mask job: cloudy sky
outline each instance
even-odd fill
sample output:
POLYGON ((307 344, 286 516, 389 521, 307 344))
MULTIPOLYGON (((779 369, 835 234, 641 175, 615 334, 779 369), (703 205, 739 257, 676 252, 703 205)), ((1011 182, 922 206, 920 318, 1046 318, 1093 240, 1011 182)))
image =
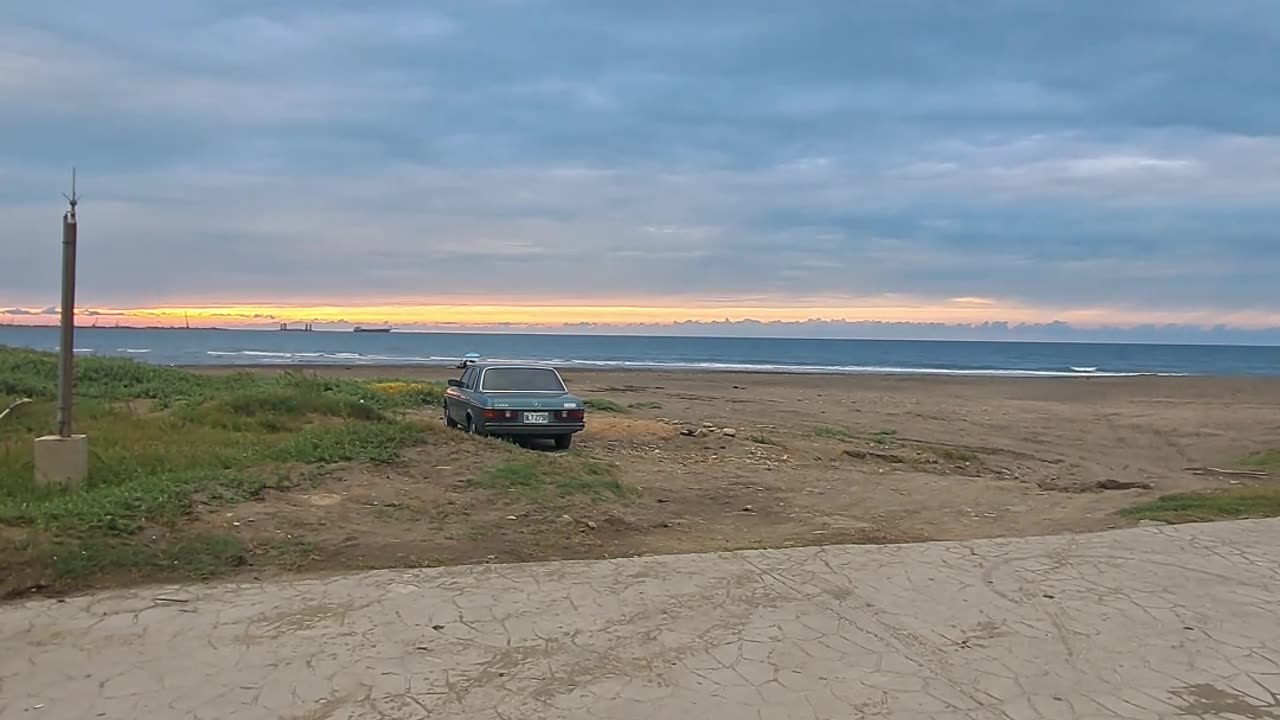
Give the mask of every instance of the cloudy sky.
POLYGON ((57 302, 60 200, 73 163, 81 176, 81 301, 89 307, 217 316, 218 322, 283 318, 394 322, 651 322, 721 318, 1048 322, 1100 325, 1164 323, 1280 326, 1280 3, 1273 0, 870 0, 736 1, 472 0, 341 3, 318 0, 118 0, 110 3, 0 5, 0 308, 38 309, 57 302))

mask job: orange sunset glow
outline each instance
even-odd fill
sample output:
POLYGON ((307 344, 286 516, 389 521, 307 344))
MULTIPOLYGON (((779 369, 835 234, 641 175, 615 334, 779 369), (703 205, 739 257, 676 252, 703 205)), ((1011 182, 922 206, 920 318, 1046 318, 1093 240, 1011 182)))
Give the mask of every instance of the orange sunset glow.
MULTIPOLYGON (((270 326, 284 321, 339 325, 390 325, 398 327, 491 327, 497 325, 552 329, 585 324, 600 326, 668 325, 680 322, 713 322, 753 320, 763 322, 800 322, 811 320, 862 322, 974 324, 990 322, 1025 323, 1068 322, 1079 327, 1108 327, 1141 325, 1226 323, 1239 327, 1269 327, 1280 323, 1280 315, 1266 311, 1200 311, 1109 308, 1054 308, 1034 307, 988 298, 963 297, 939 301, 889 296, 857 299, 827 299, 822 301, 754 303, 745 301, 689 302, 677 305, 629 301, 624 304, 584 304, 571 301, 543 301, 531 304, 437 302, 431 303, 397 302, 351 305, 299 303, 223 304, 196 303, 154 307, 98 307, 81 311, 101 324, 218 327, 270 326)), ((31 314, 17 317, 20 324, 54 324, 56 316, 30 309, 31 314)))

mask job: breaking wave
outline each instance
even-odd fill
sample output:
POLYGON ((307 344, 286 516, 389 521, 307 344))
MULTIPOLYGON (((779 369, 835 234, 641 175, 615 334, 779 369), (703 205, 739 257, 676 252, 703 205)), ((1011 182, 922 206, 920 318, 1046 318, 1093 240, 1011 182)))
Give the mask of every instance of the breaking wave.
MULTIPOLYGON (((1155 375, 1177 376, 1181 373, 1132 372, 1107 372, 1095 367, 1070 367, 1059 369, 920 367, 881 365, 794 364, 774 363, 701 361, 653 361, 649 360, 546 358, 485 358, 485 362, 504 363, 546 363, 564 368, 633 369, 683 371, 708 371, 813 374, 870 374, 1017 377, 1131 377, 1155 375)), ((206 354, 225 364, 243 364, 382 365, 386 366, 409 365, 448 367, 458 362, 458 357, 429 355, 425 356, 375 354, 344 352, 282 352, 251 350, 209 350, 206 354)))

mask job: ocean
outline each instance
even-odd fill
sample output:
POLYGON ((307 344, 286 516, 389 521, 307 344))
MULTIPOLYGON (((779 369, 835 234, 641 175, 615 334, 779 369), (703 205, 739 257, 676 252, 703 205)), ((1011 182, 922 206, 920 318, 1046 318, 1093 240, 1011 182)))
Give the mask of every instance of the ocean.
MULTIPOLYGON (((551 335, 531 334, 292 332, 253 330, 190 330, 78 328, 75 346, 79 355, 121 356, 165 365, 453 365, 466 353, 477 352, 486 360, 548 362, 562 367, 791 372, 1050 377, 1163 375, 1254 376, 1280 375, 1280 347, 957 341, 551 335)), ((57 328, 0 326, 0 345, 57 350, 57 328)))

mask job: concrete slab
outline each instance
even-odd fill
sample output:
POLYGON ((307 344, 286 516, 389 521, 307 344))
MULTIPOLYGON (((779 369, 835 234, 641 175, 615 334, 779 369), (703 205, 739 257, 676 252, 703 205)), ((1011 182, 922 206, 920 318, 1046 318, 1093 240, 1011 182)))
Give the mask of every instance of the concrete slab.
POLYGON ((83 433, 66 437, 56 435, 42 436, 35 439, 33 449, 34 482, 38 485, 55 485, 74 488, 83 483, 88 474, 89 451, 87 438, 83 433))
POLYGON ((1280 520, 1119 531, 1102 535, 878 547, 846 546, 603 561, 391 571, 295 582, 137 589, 0 607, 0 718, 286 718, 651 719, 998 718, 1280 718, 1280 520))

